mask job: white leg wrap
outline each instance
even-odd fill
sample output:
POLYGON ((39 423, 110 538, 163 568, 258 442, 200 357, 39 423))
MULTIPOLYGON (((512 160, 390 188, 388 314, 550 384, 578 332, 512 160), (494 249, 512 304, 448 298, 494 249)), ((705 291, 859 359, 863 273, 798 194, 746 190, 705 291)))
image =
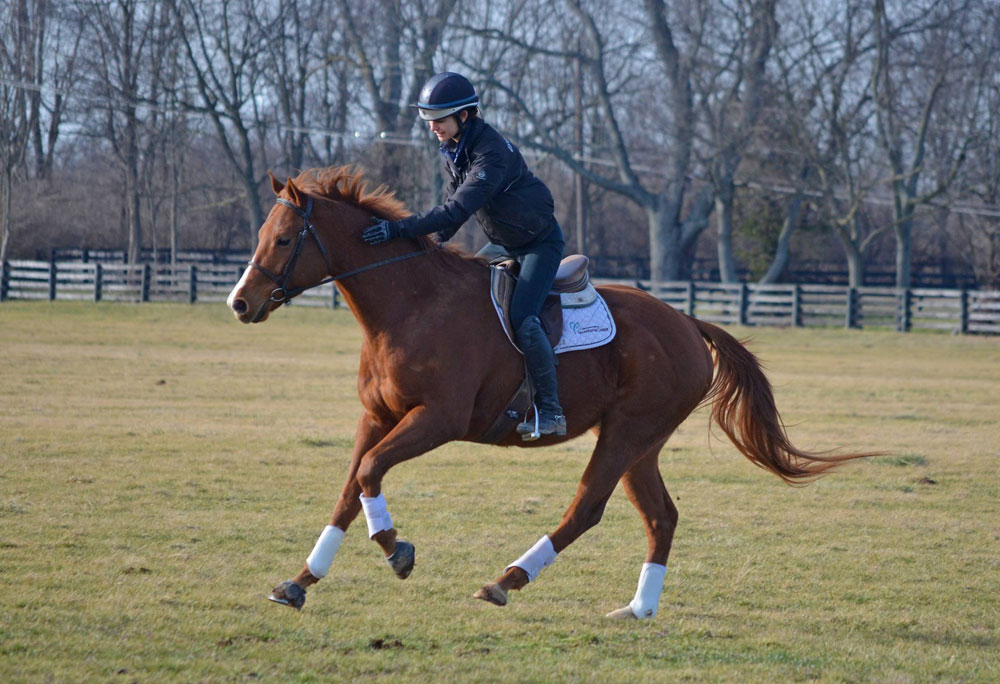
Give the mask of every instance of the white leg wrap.
POLYGON ((306 561, 309 572, 318 579, 323 578, 328 572, 334 558, 346 533, 338 527, 327 525, 321 534, 306 561))
POLYGON ((542 537, 539 541, 524 554, 510 565, 505 568, 505 572, 512 567, 517 567, 525 571, 530 581, 534 581, 541 571, 553 563, 557 555, 549 538, 547 535, 542 537))
POLYGON ((381 531, 388 530, 393 528, 393 523, 390 514, 389 514, 384 496, 380 493, 377 497, 368 498, 361 494, 360 498, 367 523, 369 536, 370 538, 381 531))
POLYGON ((643 563, 637 590, 635 596, 629 605, 636 617, 640 619, 655 617, 658 610, 658 605, 664 582, 667 566, 653 563, 643 563))

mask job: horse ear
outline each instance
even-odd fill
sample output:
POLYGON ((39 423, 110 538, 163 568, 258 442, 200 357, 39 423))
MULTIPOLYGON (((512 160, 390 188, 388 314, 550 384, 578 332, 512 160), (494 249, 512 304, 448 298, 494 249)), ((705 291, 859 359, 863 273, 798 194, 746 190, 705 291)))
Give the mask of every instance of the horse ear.
POLYGON ((288 178, 285 187, 288 191, 290 195, 292 200, 296 205, 300 205, 301 202, 300 193, 298 189, 294 184, 291 178, 288 178))
POLYGON ((268 170, 268 174, 270 178, 272 188, 275 195, 279 195, 284 188, 285 187, 281 184, 270 170, 268 170))

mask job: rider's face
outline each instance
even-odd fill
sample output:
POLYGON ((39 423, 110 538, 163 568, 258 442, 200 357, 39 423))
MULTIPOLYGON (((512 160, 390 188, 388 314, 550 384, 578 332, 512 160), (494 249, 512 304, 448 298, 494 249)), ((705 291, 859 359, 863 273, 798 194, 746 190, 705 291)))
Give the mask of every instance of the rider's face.
MULTIPOLYGON (((451 139, 457 139, 459 132, 459 123, 455 116, 449 116, 436 121, 427 121, 431 131, 438 139, 441 143, 451 139)), ((468 113, 462 110, 459 114, 463 121, 468 117, 468 113)))

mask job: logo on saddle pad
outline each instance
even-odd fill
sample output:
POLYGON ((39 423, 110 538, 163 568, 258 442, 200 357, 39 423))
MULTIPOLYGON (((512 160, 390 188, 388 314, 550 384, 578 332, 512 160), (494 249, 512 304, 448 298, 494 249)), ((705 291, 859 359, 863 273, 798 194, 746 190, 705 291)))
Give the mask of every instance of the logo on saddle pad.
POLYGON ((609 331, 609 326, 602 324, 594 324, 588 325, 575 320, 568 323, 564 321, 564 329, 568 328, 572 335, 582 336, 598 334, 599 335, 607 335, 609 331))

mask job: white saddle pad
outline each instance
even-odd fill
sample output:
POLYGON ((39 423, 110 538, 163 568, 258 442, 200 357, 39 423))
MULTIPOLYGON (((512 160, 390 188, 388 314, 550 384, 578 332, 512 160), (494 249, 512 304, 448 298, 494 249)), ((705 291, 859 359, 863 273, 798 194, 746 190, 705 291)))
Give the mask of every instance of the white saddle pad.
MULTIPOLYGON (((609 343, 615 337, 616 327, 609 308, 603 298, 589 284, 586 298, 581 298, 581 293, 561 294, 563 309, 563 326, 561 338, 554 348, 556 354, 565 352, 595 348, 609 343), (584 306, 580 306, 580 301, 591 301, 584 306)), ((501 324, 511 344, 518 348, 503 324, 503 313, 491 289, 491 299, 501 324)))
POLYGON ((611 342, 616 334, 615 322, 604 299, 598 294, 592 303, 583 307, 566 307, 566 299, 572 295, 563 294, 563 328, 561 338, 554 348, 555 354, 598 347, 611 342))

